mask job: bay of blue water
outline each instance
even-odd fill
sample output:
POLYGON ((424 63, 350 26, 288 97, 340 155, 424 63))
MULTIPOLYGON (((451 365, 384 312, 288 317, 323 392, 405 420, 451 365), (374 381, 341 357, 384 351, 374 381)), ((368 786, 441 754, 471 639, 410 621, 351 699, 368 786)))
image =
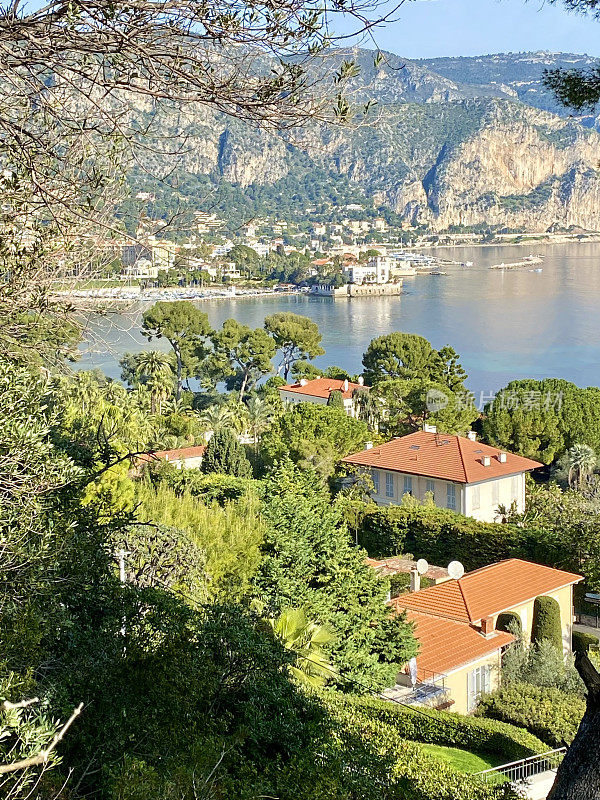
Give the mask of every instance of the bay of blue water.
MULTIPOLYGON (((423 335, 437 348, 447 344, 455 347, 469 376, 468 385, 475 395, 492 394, 513 378, 562 377, 582 386, 600 385, 600 244, 533 245, 529 247, 482 247, 437 249, 436 255, 461 262, 472 261, 473 267, 444 266, 447 276, 421 275, 404 280, 405 293, 399 297, 338 299, 285 296, 227 299, 200 302, 215 327, 231 316, 252 327, 261 326, 265 316, 278 310, 292 311, 311 317, 320 327, 326 354, 315 361, 317 365, 337 364, 354 374, 361 371, 361 357, 372 338, 397 330, 423 335), (487 269, 492 264, 519 260, 530 253, 544 255, 541 274, 527 268, 508 272, 487 269)), ((163 342, 148 343, 139 333, 140 308, 129 313, 89 319, 88 332, 77 369, 99 368, 112 378, 119 378, 118 362, 124 352, 146 348, 167 349, 163 342)))

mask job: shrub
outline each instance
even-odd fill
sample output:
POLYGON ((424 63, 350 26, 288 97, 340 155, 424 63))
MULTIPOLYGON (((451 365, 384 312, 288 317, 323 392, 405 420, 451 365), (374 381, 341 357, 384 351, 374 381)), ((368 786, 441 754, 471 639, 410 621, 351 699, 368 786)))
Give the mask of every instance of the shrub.
POLYGON ((510 524, 484 523, 446 509, 415 504, 400 506, 380 507, 364 506, 358 533, 359 543, 374 557, 382 557, 401 552, 412 552, 415 558, 425 557, 431 563, 444 565, 455 559, 460 560, 469 571, 506 558, 517 557, 544 562, 544 555, 539 540, 533 531, 510 524))
POLYGON ((555 688, 541 687, 525 684, 513 684, 501 688, 492 694, 482 697, 475 714, 525 728, 532 734, 546 742, 552 747, 559 747, 572 741, 576 733, 585 710, 585 701, 579 696, 567 693, 555 688))
POLYGON ((599 638, 597 636, 579 631, 573 630, 572 635, 572 647, 575 652, 587 653, 590 647, 595 648, 599 645, 599 638))
POLYGON ((392 726, 402 738, 424 743, 429 743, 462 748, 500 756, 507 761, 518 760, 547 750, 546 744, 529 732, 497 720, 466 716, 432 709, 418 711, 405 706, 369 697, 354 697, 348 696, 343 699, 348 705, 367 712, 371 718, 392 726))
POLYGON ((532 630, 531 634, 532 642, 539 643, 544 639, 548 640, 558 649, 562 652, 563 647, 562 640, 562 632, 560 614, 560 607, 558 603, 554 598, 546 596, 540 596, 535 599, 533 611, 532 630))
POLYGON ((498 615, 496 626, 496 630, 511 632, 510 629, 516 627, 520 633, 522 630, 522 623, 519 615, 514 612, 505 612, 498 615))
POLYGON ((535 686, 559 689, 564 692, 583 696, 584 685, 574 665, 574 660, 571 654, 564 658, 562 648, 558 649, 554 644, 547 639, 543 639, 539 642, 533 642, 529 647, 525 647, 521 638, 517 636, 516 641, 508 647, 503 657, 502 666, 502 685, 511 684, 527 683, 535 686))
POLYGON ((149 472, 150 479, 155 486, 163 484, 179 495, 188 493, 206 502, 215 501, 222 505, 229 501, 235 501, 247 495, 260 496, 263 490, 263 485, 260 481, 216 473, 204 474, 196 469, 178 469, 171 464, 163 463, 152 466, 149 472))

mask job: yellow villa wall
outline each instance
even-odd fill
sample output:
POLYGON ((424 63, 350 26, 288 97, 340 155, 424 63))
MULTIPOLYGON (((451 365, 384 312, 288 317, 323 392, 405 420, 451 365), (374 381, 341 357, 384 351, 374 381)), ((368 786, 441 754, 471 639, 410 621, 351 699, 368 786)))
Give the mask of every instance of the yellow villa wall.
MULTIPOLYGON (((573 611, 572 586, 568 586, 547 595, 553 598, 559 603, 560 611, 563 645, 563 651, 565 654, 571 652, 571 639, 573 619, 573 611)), ((528 603, 506 609, 506 610, 518 614, 521 620, 525 641, 529 642, 531 638, 532 622, 533 617, 534 599, 528 602, 528 603)), ((494 625, 496 625, 497 619, 497 615, 494 619, 494 625)))
POLYGON ((480 666, 489 665, 492 667, 490 679, 490 687, 492 691, 498 688, 500 677, 501 655, 500 648, 498 650, 482 658, 462 666, 458 669, 448 674, 444 680, 444 685, 450 692, 450 697, 454 702, 447 710, 462 714, 468 714, 468 673, 480 666))

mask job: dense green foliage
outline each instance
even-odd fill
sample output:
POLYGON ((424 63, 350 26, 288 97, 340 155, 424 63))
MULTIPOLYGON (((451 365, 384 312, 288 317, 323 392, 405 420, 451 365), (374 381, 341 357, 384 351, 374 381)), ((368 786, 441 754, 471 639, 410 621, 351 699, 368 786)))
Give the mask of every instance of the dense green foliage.
POLYGON ((574 652, 580 652, 587 653, 592 648, 597 648, 599 643, 599 637, 594 635, 582 632, 577 630, 572 630, 572 647, 574 652))
POLYGON ((585 702, 580 696, 566 693, 557 688, 536 686, 525 683, 503 686, 492 694, 484 696, 480 699, 477 709, 477 715, 502 721, 526 729, 553 748, 570 744, 576 733, 585 710, 585 702))
POLYGON ((493 523, 483 523, 450 510, 412 503, 398 506, 378 507, 373 504, 363 504, 358 507, 360 521, 358 536, 359 543, 373 556, 383 557, 399 553, 410 552, 417 558, 425 557, 432 563, 443 565, 454 559, 460 560, 468 571, 511 556, 531 557, 540 548, 537 539, 529 530, 520 528, 515 525, 500 525, 493 523))
POLYGON ((330 477, 340 459, 349 454, 363 449, 366 442, 374 438, 366 423, 348 416, 344 410, 333 406, 301 403, 292 407, 276 419, 262 436, 260 453, 265 465, 271 466, 288 458, 303 467, 315 468, 323 477, 330 477))
POLYGON ((358 542, 373 556, 387 556, 407 551, 428 559, 430 563, 447 564, 452 558, 462 561, 468 571, 507 558, 521 558, 584 575, 589 588, 600 588, 600 523, 595 504, 574 491, 563 492, 555 484, 541 486, 529 485, 526 515, 509 514, 508 524, 483 523, 449 510, 414 501, 400 506, 378 507, 373 504, 357 502, 348 511, 349 521, 357 531, 358 542))
POLYGON ((329 625, 336 637, 331 649, 333 663, 344 678, 351 677, 371 687, 384 687, 394 682, 397 671, 417 650, 409 628, 401 616, 391 614, 385 605, 387 582, 381 581, 365 563, 363 550, 354 546, 345 528, 340 525, 340 512, 333 507, 317 475, 308 471, 303 473, 287 464, 279 468, 271 475, 265 495, 264 514, 266 526, 262 560, 255 581, 255 590, 258 597, 274 615, 283 609, 300 605, 315 622, 329 625))
POLYGON ((367 709, 377 720, 393 725, 394 729, 403 737, 409 740, 435 744, 455 746, 478 752, 501 755, 508 761, 524 758, 544 750, 544 744, 537 738, 521 728, 499 722, 478 717, 471 717, 429 709, 415 709, 373 698, 360 697, 344 699, 344 703, 355 707, 367 709))
POLYGON ((225 427, 215 431, 207 446, 202 459, 202 472, 207 473, 216 473, 230 475, 241 478, 248 478, 252 476, 252 468, 246 456, 244 449, 233 432, 225 427))
POLYGON ((501 631, 510 631, 515 626, 521 631, 522 625, 520 616, 514 612, 504 612, 499 614, 496 620, 495 629, 501 631))
POLYGON ((531 380, 512 381, 501 391, 488 409, 483 422, 483 432, 486 439, 492 444, 537 460, 549 464, 577 443, 590 445, 594 451, 600 451, 600 389, 595 387, 581 388, 567 381, 553 378, 548 378, 541 381, 531 380))
POLYGON ((535 599, 534 603, 531 636, 532 642, 537 643, 547 640, 551 643, 558 649, 562 650, 563 645, 562 640, 562 632, 560 610, 559 604, 554 598, 547 596, 540 596, 535 599))

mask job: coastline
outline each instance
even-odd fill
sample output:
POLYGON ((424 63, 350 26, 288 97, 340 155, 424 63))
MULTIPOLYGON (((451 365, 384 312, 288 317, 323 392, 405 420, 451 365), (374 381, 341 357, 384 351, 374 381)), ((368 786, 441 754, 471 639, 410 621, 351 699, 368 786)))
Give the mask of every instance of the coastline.
POLYGON ((207 300, 223 300, 292 295, 303 293, 298 289, 279 292, 268 289, 237 289, 233 286, 233 291, 225 289, 209 289, 195 290, 188 287, 174 287, 166 289, 155 288, 146 290, 134 289, 130 287, 112 287, 106 288, 63 290, 54 292, 49 296, 54 300, 67 300, 73 304, 93 302, 98 303, 153 303, 161 301, 189 300, 195 302, 207 300))

